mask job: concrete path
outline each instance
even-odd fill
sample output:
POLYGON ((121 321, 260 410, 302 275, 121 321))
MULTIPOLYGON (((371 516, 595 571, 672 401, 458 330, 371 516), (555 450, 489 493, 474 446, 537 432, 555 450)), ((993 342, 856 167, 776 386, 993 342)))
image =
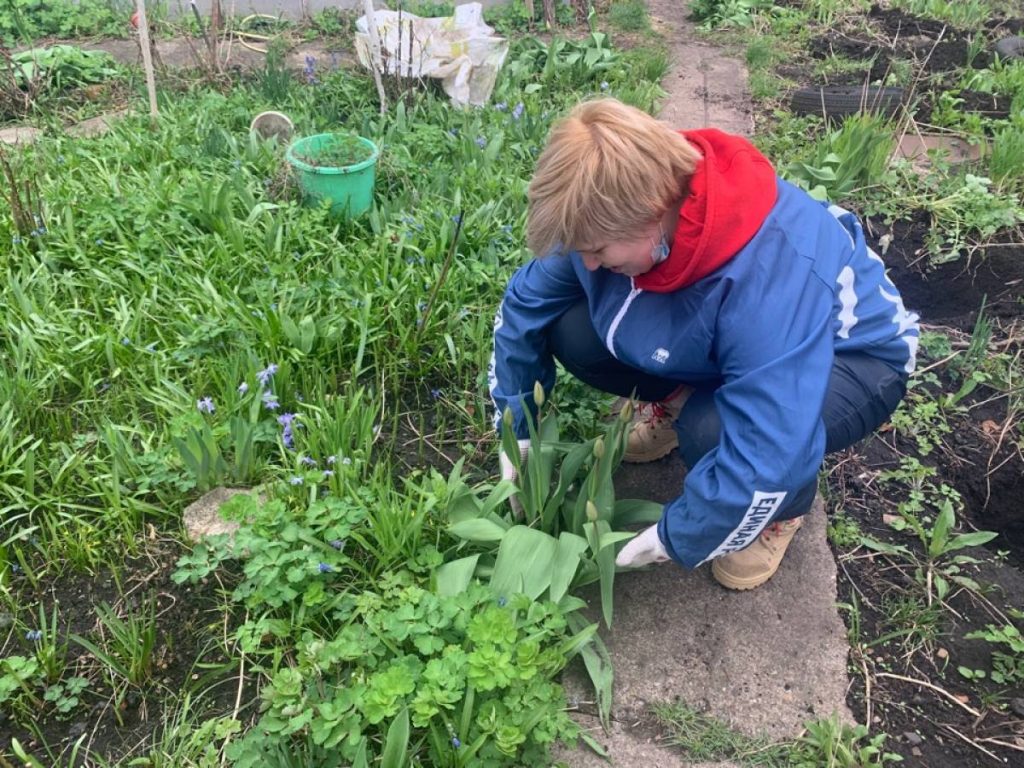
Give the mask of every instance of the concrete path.
MULTIPOLYGON (((688 572, 671 563, 616 576, 614 628, 602 632, 612 657, 616 676, 612 732, 604 734, 592 711, 576 718, 609 751, 612 765, 624 768, 683 766, 706 768, 730 768, 730 764, 687 763, 666 744, 650 708, 653 703, 680 702, 725 722, 741 733, 784 739, 798 735, 804 721, 837 713, 849 723, 855 721, 846 706, 848 646, 845 627, 836 610, 836 566, 825 536, 826 521, 821 513, 810 516, 794 540, 779 572, 765 587, 748 592, 730 592, 715 584, 707 567, 688 572)), ((668 93, 659 116, 676 128, 714 127, 748 136, 753 132, 753 119, 745 66, 695 37, 691 23, 685 20, 686 5, 672 0, 648 0, 652 21, 667 39, 673 64, 662 85, 668 93)), ((668 458, 648 465, 623 467, 616 479, 617 497, 668 501, 680 493, 686 469, 674 451, 668 458)), ((594 698, 581 664, 570 669, 564 679, 570 696, 584 702, 594 698)), ((571 768, 609 765, 585 748, 557 755, 571 768)), ((588 596, 595 620, 599 614, 597 591, 588 596)))

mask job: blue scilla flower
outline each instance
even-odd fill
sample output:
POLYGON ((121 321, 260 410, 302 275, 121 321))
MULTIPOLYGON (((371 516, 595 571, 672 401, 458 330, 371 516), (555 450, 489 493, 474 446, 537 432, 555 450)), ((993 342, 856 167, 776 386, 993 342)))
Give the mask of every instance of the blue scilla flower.
POLYGON ((334 571, 333 567, 329 564, 321 562, 318 566, 319 573, 330 573, 334 571))
POLYGON ((38 630, 30 630, 26 632, 25 637, 27 641, 33 642, 37 642, 41 640, 43 635, 42 631, 37 629, 38 630))
POLYGON ((494 110, 501 112, 507 110, 507 104, 504 102, 499 102, 494 105, 494 110))
POLYGON ((23 239, 19 236, 15 235, 16 236, 12 236, 11 241, 13 245, 21 244, 22 240, 23 239))
POLYGON ((437 400, 441 398, 443 394, 443 389, 431 389, 430 394, 433 400, 437 400))
POLYGON ((278 370, 278 365, 271 363, 265 368, 257 373, 257 378, 261 386, 266 387, 270 380, 278 370))
POLYGON ((334 471, 329 469, 327 469, 322 471, 322 476, 326 479, 334 476, 334 471))
POLYGON ((461 747, 461 743, 460 739, 456 736, 453 736, 451 740, 452 746, 456 749, 460 748, 461 747))
POLYGON ((504 607, 506 606, 508 601, 507 601, 506 597, 502 596, 500 596, 497 601, 498 608, 499 607, 504 607))
POLYGON ((512 111, 511 115, 514 121, 518 121, 522 117, 525 107, 523 103, 519 101, 512 111))
POLYGON ((343 457, 341 462, 343 465, 348 466, 352 464, 352 460, 348 457, 343 457))
POLYGON ((212 414, 216 410, 214 402, 211 397, 208 396, 196 401, 196 408, 202 413, 212 414))
POLYGON ((316 461, 308 456, 302 456, 299 461, 304 465, 308 467, 316 467, 316 461))
POLYGON ((610 86, 608 82, 603 80, 600 84, 600 90, 602 91, 606 91, 608 90, 610 86))
POLYGON ((487 140, 482 136, 478 136, 475 140, 476 145, 480 148, 484 148, 487 144, 487 140))
POLYGON ((237 390, 239 394, 243 395, 248 392, 249 386, 247 382, 243 381, 238 385, 237 390))
POLYGON ((341 539, 335 539, 330 542, 330 546, 336 550, 341 551, 344 547, 345 542, 341 539))
POLYGON ((293 476, 289 478, 289 483, 294 486, 300 485, 304 482, 302 476, 293 476))
POLYGON ((272 411, 277 410, 280 406, 279 402, 273 393, 265 393, 262 399, 264 409, 272 411))

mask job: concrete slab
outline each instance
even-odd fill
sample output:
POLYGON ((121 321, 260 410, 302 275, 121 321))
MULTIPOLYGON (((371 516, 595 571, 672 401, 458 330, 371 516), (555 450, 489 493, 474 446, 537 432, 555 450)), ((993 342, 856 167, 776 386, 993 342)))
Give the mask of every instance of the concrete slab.
POLYGON ((649 0, 648 5, 653 23, 666 39, 672 66, 661 84, 667 94, 661 106, 659 118, 680 129, 714 127, 729 132, 749 136, 753 130, 753 109, 747 85, 747 71, 743 63, 722 53, 719 49, 698 39, 691 24, 685 20, 686 5, 670 0, 649 0))
MULTIPOLYGON (((824 513, 811 514, 794 540, 780 570, 766 586, 747 592, 730 592, 717 584, 706 567, 691 572, 669 563, 641 571, 619 573, 616 578, 614 626, 602 632, 615 668, 614 731, 597 739, 606 743, 616 766, 686 765, 641 757, 642 750, 665 749, 650 744, 650 731, 657 728, 650 713, 652 704, 681 701, 724 722, 742 734, 780 739, 796 737, 806 720, 838 713, 845 722, 855 722, 846 705, 848 647, 845 627, 836 610, 836 566, 826 540, 824 513)), ((617 497, 668 501, 680 493, 686 469, 674 451, 667 459, 645 465, 623 467, 616 477, 617 497)), ((594 698, 583 665, 571 667, 563 677, 569 697, 582 701, 594 698)), ((596 622, 600 611, 599 595, 595 588, 583 595, 596 622)), ((570 766, 589 766, 589 756, 577 755, 567 760, 570 766)))

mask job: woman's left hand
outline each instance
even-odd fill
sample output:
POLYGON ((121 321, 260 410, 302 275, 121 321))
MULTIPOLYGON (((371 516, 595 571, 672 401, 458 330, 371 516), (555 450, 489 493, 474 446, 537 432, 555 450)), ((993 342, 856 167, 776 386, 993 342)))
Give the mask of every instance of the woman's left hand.
POLYGON ((626 544, 616 558, 616 565, 622 567, 639 567, 650 564, 668 561, 670 558, 658 534, 657 525, 652 525, 641 532, 626 544))

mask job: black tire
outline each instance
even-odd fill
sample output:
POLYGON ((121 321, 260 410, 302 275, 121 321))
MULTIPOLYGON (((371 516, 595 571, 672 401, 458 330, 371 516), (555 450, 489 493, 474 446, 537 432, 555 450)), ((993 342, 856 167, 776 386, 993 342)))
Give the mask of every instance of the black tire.
POLYGON ((999 56, 1004 59, 1019 59, 1024 58, 1024 37, 1018 36, 1011 36, 1003 38, 996 42, 994 49, 999 56))
POLYGON ((828 117, 844 116, 866 111, 879 113, 891 117, 897 113, 903 101, 905 93, 903 88, 897 87, 862 86, 826 86, 814 88, 804 88, 793 93, 791 100, 791 110, 798 114, 812 114, 828 117))

